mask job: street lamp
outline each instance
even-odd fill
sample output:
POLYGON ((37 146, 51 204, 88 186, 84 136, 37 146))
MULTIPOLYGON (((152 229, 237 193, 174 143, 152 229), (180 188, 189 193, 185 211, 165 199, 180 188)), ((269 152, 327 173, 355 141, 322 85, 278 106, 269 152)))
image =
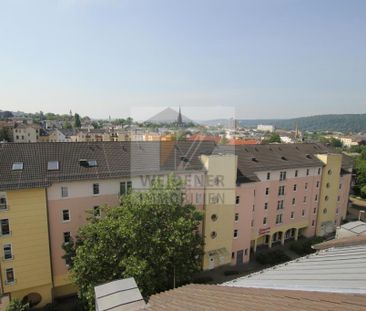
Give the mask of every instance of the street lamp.
POLYGON ((359 214, 358 220, 360 221, 361 219, 361 214, 364 214, 366 212, 363 210, 361 210, 360 209, 359 214))

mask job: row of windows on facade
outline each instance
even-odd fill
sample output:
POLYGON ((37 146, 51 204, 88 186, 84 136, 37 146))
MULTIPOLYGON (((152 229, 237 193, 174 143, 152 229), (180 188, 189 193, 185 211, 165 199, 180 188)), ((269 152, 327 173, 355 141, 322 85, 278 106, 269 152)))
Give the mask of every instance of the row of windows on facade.
MULTIPOLYGON (((287 172, 285 171, 281 171, 280 174, 280 179, 278 180, 282 181, 286 180, 287 176, 287 172)), ((271 180, 271 173, 269 172, 267 172, 266 180, 271 180)), ((299 171, 297 170, 295 170, 294 175, 294 177, 298 177, 299 175, 299 171)), ((310 174, 310 169, 306 169, 306 176, 309 176, 310 174)), ((321 173, 321 168, 320 169, 319 167, 317 172, 319 176, 321 173)), ((328 170, 328 174, 331 175, 331 171, 330 170, 330 174, 328 170)))
MULTIPOLYGON (((71 213, 69 209, 66 209, 62 210, 62 220, 63 222, 67 222, 71 220, 71 213)), ((93 216, 99 218, 97 217, 101 217, 101 211, 100 206, 94 206, 93 209, 93 216)))
MULTIPOLYGON (((132 188, 132 182, 130 181, 126 181, 128 182, 120 182, 120 190, 119 194, 122 195, 127 194, 132 188)), ((100 194, 100 187, 99 183, 94 183, 92 186, 92 191, 93 195, 97 195, 100 194)), ((66 186, 62 186, 61 189, 61 197, 65 198, 69 196, 69 188, 66 186)))

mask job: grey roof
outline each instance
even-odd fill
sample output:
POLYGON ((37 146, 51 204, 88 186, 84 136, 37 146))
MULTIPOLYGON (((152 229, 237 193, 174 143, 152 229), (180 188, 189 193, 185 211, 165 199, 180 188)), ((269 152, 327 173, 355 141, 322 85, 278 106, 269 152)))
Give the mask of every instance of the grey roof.
POLYGON ((203 170, 202 164, 197 157, 202 153, 212 150, 213 143, 191 144, 184 142, 180 143, 160 142, 75 142, 59 143, 5 143, 0 145, 0 190, 4 190, 39 187, 46 187, 55 182, 96 179, 119 178, 134 176, 141 174, 154 174, 167 170, 203 170), (79 164, 82 159, 98 161, 96 167, 84 167, 79 164), (51 171, 47 170, 48 161, 59 161, 59 170, 51 171), (11 169, 14 162, 23 162, 23 170, 14 171, 11 169), (181 152, 174 152, 177 147, 181 152), (160 157, 161 151, 164 156, 160 157))
POLYGON ((101 285, 94 287, 95 293, 96 311, 117 310, 122 310, 129 311, 140 310, 145 307, 145 303, 134 279, 135 278, 129 278, 127 279, 117 280, 101 285))
POLYGON ((356 234, 361 234, 366 233, 366 223, 361 221, 354 221, 345 224, 341 226, 341 228, 347 230, 356 234))
POLYGON ((309 291, 327 292, 361 294, 366 294, 366 244, 358 244, 358 245, 335 247, 319 251, 317 253, 303 257, 287 263, 225 283, 226 286, 260 288, 309 291))
POLYGON ((322 167, 325 164, 313 155, 318 154, 328 153, 329 149, 322 145, 314 144, 271 144, 269 145, 248 145, 222 146, 217 149, 216 152, 221 153, 234 153, 238 155, 238 171, 237 182, 240 183, 258 181, 258 178, 255 172, 274 170, 278 170, 294 168, 322 167))

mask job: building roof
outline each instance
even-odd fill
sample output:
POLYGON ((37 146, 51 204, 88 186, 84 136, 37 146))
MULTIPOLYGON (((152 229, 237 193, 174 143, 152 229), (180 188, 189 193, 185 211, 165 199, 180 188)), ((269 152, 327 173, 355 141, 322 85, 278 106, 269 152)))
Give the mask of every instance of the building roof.
POLYGON ((366 244, 359 244, 350 246, 346 244, 320 251, 302 258, 283 264, 225 283, 226 286, 259 288, 291 290, 313 291, 358 294, 366 294, 366 244))
POLYGON ((330 151, 322 145, 312 144, 273 144, 268 145, 220 146, 216 152, 229 153, 234 153, 238 155, 238 173, 237 180, 239 183, 259 181, 255 172, 287 169, 294 168, 300 168, 321 167, 325 164, 313 155, 315 154, 326 153, 330 151))
POLYGON ((340 228, 351 232, 357 235, 362 234, 366 234, 366 223, 362 221, 355 221, 344 224, 340 228))
POLYGON ((129 142, 101 142, 33 143, 5 143, 0 145, 0 190, 6 190, 26 188, 46 187, 55 182, 129 177, 144 174, 154 174, 164 171, 173 171, 202 170, 203 166, 197 157, 201 154, 211 152, 215 145, 207 142, 190 143, 186 142, 129 142), (59 161, 59 170, 48 170, 48 161, 59 161), (97 164, 91 167, 81 165, 80 160, 95 160, 97 164), (23 170, 12 170, 12 165, 16 162, 23 162, 23 170), (165 156, 160 157, 161 153, 165 156))
POLYGON ((339 239, 335 239, 317 244, 312 246, 313 249, 319 250, 323 250, 328 249, 334 247, 344 247, 362 245, 366 245, 366 235, 361 235, 357 236, 353 236, 341 238, 339 239))
POLYGON ((140 310, 145 307, 145 302, 138 288, 134 278, 128 278, 126 279, 116 280, 108 283, 97 286, 94 288, 95 292, 96 311, 109 311, 118 310, 131 311, 140 310))
POLYGON ((237 288, 225 286, 213 285, 196 285, 192 284, 169 291, 154 295, 150 298, 147 310, 155 311, 202 311, 200 310, 235 311, 239 310, 248 311, 292 311, 296 310, 301 311, 345 311, 350 310, 356 311, 366 310, 366 295, 311 292, 291 290, 278 290, 270 289, 266 290, 255 288, 237 288))

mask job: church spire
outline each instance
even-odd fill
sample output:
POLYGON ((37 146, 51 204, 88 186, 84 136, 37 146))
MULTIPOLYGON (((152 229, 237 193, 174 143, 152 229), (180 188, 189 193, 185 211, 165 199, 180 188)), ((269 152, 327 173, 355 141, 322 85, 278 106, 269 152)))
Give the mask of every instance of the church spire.
POLYGON ((181 126, 183 124, 181 112, 181 108, 179 105, 179 111, 177 121, 178 125, 181 126))

